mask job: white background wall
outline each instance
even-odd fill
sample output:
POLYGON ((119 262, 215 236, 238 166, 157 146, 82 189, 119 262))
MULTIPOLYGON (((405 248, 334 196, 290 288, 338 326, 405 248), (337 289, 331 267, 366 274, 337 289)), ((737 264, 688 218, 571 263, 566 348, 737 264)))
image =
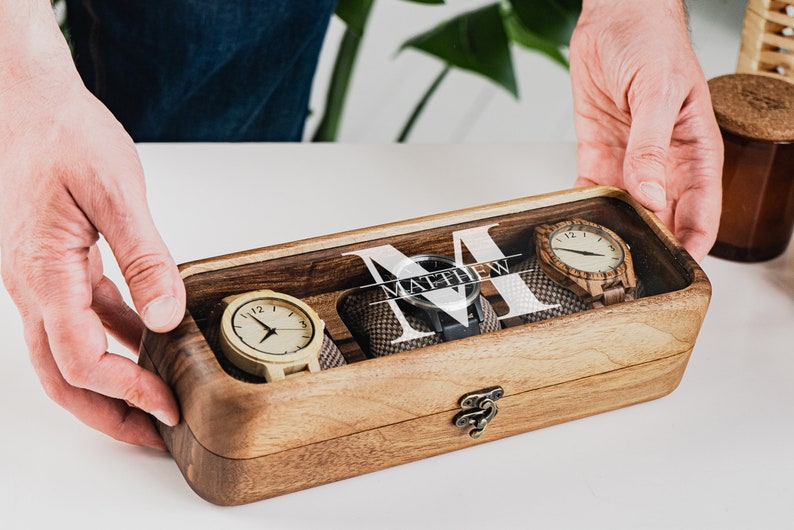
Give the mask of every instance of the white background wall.
MULTIPOLYGON (((431 101, 416 126, 410 140, 416 142, 485 142, 574 141, 572 100, 568 72, 545 57, 514 46, 513 53, 521 97, 519 102, 504 90, 477 76, 456 70, 451 72, 431 101)), ((490 3, 495 0, 449 0, 445 6, 425 5, 399 0, 376 0, 352 83, 339 139, 346 142, 377 143, 394 141, 416 103, 442 68, 440 61, 414 50, 396 52, 405 40, 460 12, 490 3)), ((744 0, 688 0, 693 43, 707 78, 733 72, 736 64, 745 4, 744 0)), ((331 25, 321 59, 312 100, 313 115, 307 125, 307 138, 314 131, 322 106, 334 55, 343 31, 341 22, 335 19, 331 25)))

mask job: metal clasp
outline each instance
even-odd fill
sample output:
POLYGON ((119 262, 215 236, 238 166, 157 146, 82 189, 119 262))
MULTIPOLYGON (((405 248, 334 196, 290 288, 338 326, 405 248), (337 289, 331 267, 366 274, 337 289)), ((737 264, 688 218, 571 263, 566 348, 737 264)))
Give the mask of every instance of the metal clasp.
POLYGON ((499 386, 495 386, 466 394, 459 399, 459 405, 463 410, 456 415, 453 420, 454 425, 460 428, 465 429, 469 427, 474 427, 468 434, 473 438, 479 438, 487 426, 499 412, 495 402, 504 396, 504 389, 499 386))

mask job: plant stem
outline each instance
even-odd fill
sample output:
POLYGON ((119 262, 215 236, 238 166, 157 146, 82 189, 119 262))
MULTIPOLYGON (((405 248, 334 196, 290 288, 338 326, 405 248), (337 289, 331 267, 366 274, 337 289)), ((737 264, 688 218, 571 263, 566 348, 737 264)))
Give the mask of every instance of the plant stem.
POLYGON ((427 103, 451 69, 451 64, 446 64, 444 68, 435 79, 431 85, 417 104, 412 113, 409 119, 403 128, 397 140, 400 143, 404 143, 410 134, 419 116, 424 109, 427 103))
MULTIPOLYGON (((338 50, 328 90, 326 96, 326 103, 323 115, 312 139, 313 142, 331 142, 336 140, 354 67, 362 39, 362 34, 356 33, 347 28, 344 34, 338 50)), ((366 8, 371 9, 371 5, 366 8)))

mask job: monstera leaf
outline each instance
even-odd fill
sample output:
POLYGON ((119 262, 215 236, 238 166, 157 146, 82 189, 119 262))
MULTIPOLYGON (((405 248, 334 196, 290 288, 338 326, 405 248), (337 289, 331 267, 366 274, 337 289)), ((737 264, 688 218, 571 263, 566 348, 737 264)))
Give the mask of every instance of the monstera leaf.
POLYGON ((374 0, 338 0, 335 10, 335 15, 339 17, 345 24, 348 31, 359 37, 363 35, 364 31, 374 0))
POLYGON ((461 14, 424 33, 416 36, 404 43, 402 48, 411 47, 430 54, 455 67, 485 76, 503 87, 518 98, 518 89, 508 42, 499 4, 492 4, 479 9, 461 14))
POLYGON ((525 28, 538 37, 558 46, 567 46, 578 19, 582 6, 582 0, 509 0, 513 10, 525 28))
POLYGON ((581 0, 509 0, 509 2, 496 3, 469 13, 465 13, 407 41, 402 47, 414 47, 435 56, 449 65, 475 72, 484 76, 517 96, 517 89, 514 85, 515 76, 509 54, 509 44, 514 43, 543 54, 567 69, 569 63, 563 51, 567 46, 581 10, 581 0))
MULTIPOLYGON (((357 56, 375 0, 338 0, 334 14, 346 24, 346 31, 340 43, 326 97, 325 108, 318 125, 312 137, 312 141, 319 142, 336 140, 341 123, 350 83, 352 77, 357 56)), ((444 4, 444 0, 403 0, 423 4, 444 4)))
POLYGON ((563 50, 567 45, 561 45, 550 41, 528 30, 513 11, 503 14, 503 18, 508 36, 511 42, 518 44, 530 50, 540 52, 559 64, 567 70, 569 66, 569 62, 563 50))
MULTIPOLYGON (((513 43, 543 54, 564 67, 569 67, 565 52, 582 7, 582 0, 496 0, 491 4, 456 16, 406 41, 399 49, 412 48, 433 56, 443 63, 444 67, 416 106, 399 137, 399 141, 405 140, 428 101, 451 69, 457 68, 478 74, 501 86, 517 98, 518 90, 510 48, 513 43)), ((313 139, 317 141, 334 141, 336 137, 356 56, 375 0, 338 0, 336 14, 345 22, 347 29, 339 48, 323 117, 313 139)), ((444 0, 402 0, 408 2, 431 5, 444 4, 444 0)))
MULTIPOLYGON (((353 32, 360 37, 363 34, 374 0, 338 0, 335 10, 335 15, 345 23, 348 30, 353 32)), ((425 4, 445 4, 444 0, 403 0, 409 2, 425 4)))

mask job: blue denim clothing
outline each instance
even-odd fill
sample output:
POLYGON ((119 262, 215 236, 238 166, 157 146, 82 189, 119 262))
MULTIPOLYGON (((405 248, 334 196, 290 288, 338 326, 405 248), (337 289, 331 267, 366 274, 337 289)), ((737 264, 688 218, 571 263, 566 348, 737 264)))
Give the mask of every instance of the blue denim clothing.
POLYGON ((313 77, 322 43, 336 0, 68 0, 67 11, 77 67, 85 83, 122 123, 135 141, 296 141, 301 139, 313 77))

